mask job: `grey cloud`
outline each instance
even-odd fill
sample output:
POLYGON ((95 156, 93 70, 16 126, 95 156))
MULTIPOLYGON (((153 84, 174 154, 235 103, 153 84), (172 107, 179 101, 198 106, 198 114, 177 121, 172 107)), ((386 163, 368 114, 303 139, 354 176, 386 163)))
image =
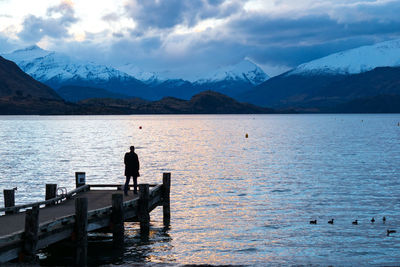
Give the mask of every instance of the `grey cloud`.
POLYGON ((131 37, 138 40, 144 36, 143 31, 149 28, 158 29, 161 36, 169 36, 161 39, 162 45, 152 49, 159 52, 163 58, 173 64, 186 64, 179 60, 190 58, 192 64, 196 59, 213 64, 223 64, 249 57, 263 64, 272 64, 289 66, 293 67, 301 63, 336 52, 400 36, 400 20, 397 14, 400 13, 400 2, 360 1, 356 4, 345 1, 325 1, 322 7, 311 9, 304 13, 280 15, 256 12, 246 12, 243 8, 245 1, 203 0, 175 0, 163 1, 151 0, 141 1, 131 0, 126 7, 127 14, 138 23, 139 31, 133 31, 131 37), (227 23, 218 28, 210 29, 204 32, 177 36, 172 36, 171 28, 177 25, 193 26, 197 22, 208 18, 228 18, 227 23), (179 56, 175 54, 169 57, 167 49, 169 42, 180 43, 188 43, 188 48, 183 50, 179 56))
POLYGON ((375 35, 383 35, 389 33, 396 34, 400 34, 400 21, 382 22, 378 20, 372 20, 349 23, 341 23, 325 15, 319 16, 307 16, 296 19, 284 18, 273 19, 267 18, 261 16, 257 17, 252 16, 246 17, 242 17, 229 23, 226 27, 226 31, 229 31, 230 36, 236 35, 236 39, 250 41, 256 44, 275 44, 292 45, 298 43, 318 44, 322 42, 345 38, 353 38, 356 36, 375 35))
POLYGON ((146 63, 154 64, 156 61, 155 59, 162 59, 162 48, 161 50, 162 42, 159 37, 152 37, 150 38, 124 39, 119 40, 113 44, 110 50, 110 57, 117 61, 120 61, 126 63, 128 59, 134 62, 138 61, 146 63))
MULTIPOLYGON (((124 63, 131 62, 149 71, 166 70, 178 73, 193 73, 207 70, 226 64, 233 64, 247 57, 262 65, 295 67, 299 64, 340 51, 400 37, 400 1, 385 2, 373 1, 358 1, 359 4, 348 6, 349 1, 327 1, 331 6, 303 13, 281 15, 246 11, 242 8, 244 1, 207 0, 149 0, 141 1, 129 0, 125 10, 127 15, 138 23, 138 29, 132 31, 128 34, 112 33, 115 38, 101 48, 92 43, 77 43, 73 45, 67 44, 63 48, 78 54, 95 57, 103 62, 124 63), (225 23, 202 32, 195 32, 184 34, 174 34, 172 28, 177 25, 192 26, 206 18, 227 18, 225 23), (147 29, 154 29, 150 38, 147 29), (95 51, 102 51, 96 57, 95 51)), ((103 20, 112 21, 118 19, 116 14, 103 15, 103 20)), ((88 39, 96 38, 87 34, 88 39)))
POLYGON ((62 15, 62 20, 65 21, 74 22, 77 20, 75 16, 75 12, 72 6, 67 2, 62 2, 57 6, 53 6, 48 8, 47 11, 47 15, 50 16, 58 13, 62 15))
POLYGON ((266 16, 247 14, 248 15, 238 17, 225 25, 223 30, 230 41, 235 42, 242 46, 247 47, 248 55, 258 59, 264 63, 271 63, 292 66, 339 51, 373 43, 393 38, 400 36, 400 20, 396 18, 394 19, 383 21, 379 18, 370 17, 366 20, 343 23, 327 15, 310 15, 297 18, 273 18, 266 16))
POLYGON ((365 37, 363 38, 351 38, 340 40, 335 40, 328 42, 312 45, 301 45, 297 44, 284 46, 274 45, 269 46, 264 49, 260 49, 253 47, 247 50, 249 57, 256 59, 256 62, 260 64, 264 64, 280 66, 295 67, 301 64, 330 54, 357 47, 374 43, 377 39, 365 37))
POLYGON ((103 16, 102 15, 102 20, 109 22, 113 22, 118 21, 121 17, 121 16, 115 13, 110 13, 108 14, 107 14, 103 16))
POLYGON ((136 63, 140 66, 153 66, 161 61, 162 61, 163 55, 162 57, 161 41, 159 37, 133 39, 126 36, 122 38, 114 38, 112 43, 103 42, 99 44, 94 41, 96 38, 93 36, 89 36, 85 41, 81 42, 74 41, 70 42, 64 42, 60 39, 55 41, 49 49, 63 52, 69 55, 74 55, 83 60, 95 61, 96 62, 107 65, 113 64, 132 63, 136 63))
POLYGON ((9 52, 14 49, 15 49, 16 45, 16 44, 11 41, 5 36, 0 32, 0 53, 5 53, 9 52))
POLYGON ((373 1, 359 1, 356 3, 349 2, 348 5, 340 5, 336 6, 332 3, 332 16, 340 21, 346 22, 365 21, 369 20, 390 21, 397 20, 399 19, 400 5, 400 1, 383 1, 375 0, 373 1))
POLYGON ((149 0, 144 1, 136 0, 129 0, 125 7, 127 14, 137 22, 140 30, 144 30, 150 28, 166 29, 171 28, 177 25, 182 25, 192 26, 199 21, 203 19, 225 17, 238 11, 241 6, 240 1, 230 1, 229 3, 225 0, 171 0, 167 1, 149 0))
POLYGON ((56 38, 68 37, 68 27, 74 23, 79 20, 75 17, 75 13, 72 7, 65 2, 62 2, 60 5, 51 7, 47 9, 47 18, 39 17, 32 15, 28 15, 24 20, 22 24, 23 28, 21 32, 17 35, 25 41, 32 42, 36 42, 40 40, 45 36, 56 38), (61 16, 57 18, 50 17, 54 14, 61 14, 61 16))
POLYGON ((129 2, 126 6, 127 11, 132 18, 140 24, 140 28, 169 28, 181 23, 182 23, 185 18, 183 13, 188 9, 200 8, 201 1, 197 0, 193 0, 189 2, 179 0, 161 1, 152 0, 140 1, 133 0, 129 2))
POLYGON ((114 33, 116 32, 112 33, 112 36, 118 38, 123 38, 124 36, 124 34, 120 33, 114 33))

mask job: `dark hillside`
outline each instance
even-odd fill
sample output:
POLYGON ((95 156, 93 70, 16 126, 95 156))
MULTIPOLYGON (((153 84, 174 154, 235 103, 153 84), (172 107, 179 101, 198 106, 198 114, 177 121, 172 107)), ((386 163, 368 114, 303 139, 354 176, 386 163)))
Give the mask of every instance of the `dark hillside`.
POLYGON ((27 74, 20 69, 14 62, 7 60, 0 56, 0 97, 9 97, 13 96, 20 97, 24 97, 39 98, 55 100, 61 100, 60 96, 51 88, 37 81, 27 74))

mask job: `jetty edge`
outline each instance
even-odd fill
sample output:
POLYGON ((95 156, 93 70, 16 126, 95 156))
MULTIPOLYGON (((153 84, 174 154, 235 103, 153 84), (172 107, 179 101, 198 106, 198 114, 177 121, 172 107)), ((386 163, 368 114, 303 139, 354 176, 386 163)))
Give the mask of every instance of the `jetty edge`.
POLYGON ((170 199, 171 173, 163 173, 163 184, 139 184, 139 194, 124 196, 122 191, 123 187, 119 184, 85 184, 85 172, 75 172, 76 188, 69 192, 63 187, 57 188, 57 184, 46 184, 46 193, 44 201, 15 206, 15 189, 4 189, 5 207, 0 209, 0 213, 4 213, 0 218, 0 264, 16 259, 20 262, 33 263, 37 260, 36 254, 37 250, 44 248, 59 241, 68 240, 75 242, 76 247, 75 256, 75 265, 82 266, 87 266, 87 233, 99 231, 113 233, 113 247, 120 248, 124 245, 124 221, 140 222, 140 235, 142 239, 148 240, 150 225, 150 212, 159 206, 163 206, 163 221, 164 227, 168 228, 170 224, 170 199))

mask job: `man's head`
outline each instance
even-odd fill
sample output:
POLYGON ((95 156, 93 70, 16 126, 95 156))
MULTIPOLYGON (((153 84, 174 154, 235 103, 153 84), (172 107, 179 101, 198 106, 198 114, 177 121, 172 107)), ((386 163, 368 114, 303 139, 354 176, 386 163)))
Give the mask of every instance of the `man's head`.
POLYGON ((133 152, 134 152, 135 148, 134 146, 130 146, 130 151, 133 152))

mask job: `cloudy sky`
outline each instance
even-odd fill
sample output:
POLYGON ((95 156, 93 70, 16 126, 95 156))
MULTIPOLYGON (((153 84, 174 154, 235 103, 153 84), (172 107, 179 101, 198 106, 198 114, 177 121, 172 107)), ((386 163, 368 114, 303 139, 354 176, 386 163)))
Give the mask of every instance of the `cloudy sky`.
POLYGON ((106 64, 115 64, 132 63, 148 71, 167 71, 172 76, 183 76, 221 66, 233 64, 247 58, 261 66, 269 75, 273 76, 300 64, 338 51, 387 40, 400 38, 400 0, 107 0, 34 0, 0 0, 0 54, 30 45, 36 44, 45 49, 67 53, 81 58, 106 64))

